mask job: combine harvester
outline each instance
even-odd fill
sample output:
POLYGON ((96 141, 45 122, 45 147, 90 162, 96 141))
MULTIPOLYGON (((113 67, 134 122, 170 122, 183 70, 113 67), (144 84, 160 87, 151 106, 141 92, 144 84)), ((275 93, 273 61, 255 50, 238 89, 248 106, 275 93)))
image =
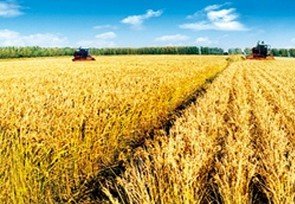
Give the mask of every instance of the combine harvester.
POLYGON ((73 55, 74 55, 74 59, 73 57, 72 61, 95 61, 95 57, 94 59, 90 54, 89 49, 83 48, 80 47, 80 48, 75 51, 73 55))
POLYGON ((271 53, 271 49, 270 45, 265 44, 263 40, 260 44, 260 41, 259 40, 256 46, 252 48, 252 54, 247 56, 246 59, 253 60, 274 60, 274 58, 272 54, 271 53))

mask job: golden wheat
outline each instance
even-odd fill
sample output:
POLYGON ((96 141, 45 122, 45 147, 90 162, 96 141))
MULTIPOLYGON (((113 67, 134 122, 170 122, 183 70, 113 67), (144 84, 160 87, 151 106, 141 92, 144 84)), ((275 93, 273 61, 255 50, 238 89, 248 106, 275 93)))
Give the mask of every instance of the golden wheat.
POLYGON ((150 129, 160 126, 167 118, 168 114, 172 111, 203 84, 207 78, 211 78, 226 67, 228 63, 224 57, 168 56, 118 56, 114 57, 98 57, 96 62, 83 62, 73 63, 67 58, 56 58, 9 60, 2 60, 0 71, 0 164, 0 203, 58 203, 74 201, 90 179, 96 175, 99 170, 120 160, 125 160, 130 154, 130 147, 143 139, 150 129))
POLYGON ((295 153, 294 149, 295 141, 295 94, 294 90, 295 60, 278 59, 274 61, 249 61, 235 62, 220 75, 197 102, 183 112, 182 116, 176 120, 168 136, 160 132, 154 141, 147 140, 145 149, 139 149, 123 175, 117 178, 117 188, 122 188, 123 195, 119 198, 112 196, 108 190, 110 186, 106 185, 104 191, 109 196, 112 203, 116 203, 123 199, 131 203, 224 203, 233 204, 256 203, 295 203, 295 153))

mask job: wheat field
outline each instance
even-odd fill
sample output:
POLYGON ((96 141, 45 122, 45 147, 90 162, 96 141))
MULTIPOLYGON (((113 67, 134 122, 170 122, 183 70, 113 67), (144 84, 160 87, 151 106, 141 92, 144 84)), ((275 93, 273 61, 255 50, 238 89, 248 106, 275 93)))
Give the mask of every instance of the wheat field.
POLYGON ((128 164, 124 173, 116 178, 115 183, 105 184, 103 191, 108 196, 111 203, 139 203, 144 204, 177 203, 214 203, 237 204, 253 203, 258 204, 272 203, 277 204, 287 204, 295 203, 295 93, 295 59, 281 59, 266 61, 241 61, 232 63, 223 73, 216 78, 203 95, 177 118, 168 134, 164 131, 159 130, 155 139, 146 141, 144 146, 137 149, 132 160, 128 164), (114 197, 114 189, 119 193, 114 197))
POLYGON ((295 84, 293 80, 295 76, 295 60, 282 58, 266 61, 242 60, 239 56, 229 58, 218 56, 114 56, 110 57, 96 57, 97 61, 72 63, 68 58, 48 58, 13 60, 1 60, 0 77, 0 203, 7 203, 154 203, 223 203, 227 204, 262 203, 295 203, 295 84), (174 111, 196 92, 203 90, 200 96, 180 113, 174 111), (123 162, 124 171, 117 172, 111 167, 123 162), (166 123, 174 112, 173 120, 167 128, 166 123), (109 169, 112 175, 101 174, 105 169, 109 169), (93 180, 99 181, 90 185, 93 180))
POLYGON ((144 139, 150 137, 150 130, 160 127, 167 120, 170 113, 205 83, 228 66, 229 62, 225 57, 167 56, 115 56, 111 57, 96 57, 96 62, 80 62, 74 63, 68 58, 44 58, 13 60, 0 60, 0 77, 0 203, 75 203, 83 191, 87 190, 87 182, 96 176, 99 171, 120 161, 126 161, 133 157, 134 146, 144 139))

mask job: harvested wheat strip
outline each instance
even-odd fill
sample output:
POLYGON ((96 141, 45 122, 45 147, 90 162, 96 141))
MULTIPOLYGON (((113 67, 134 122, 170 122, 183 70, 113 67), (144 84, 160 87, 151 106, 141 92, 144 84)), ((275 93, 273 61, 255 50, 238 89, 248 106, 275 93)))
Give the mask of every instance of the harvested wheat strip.
POLYGON ((248 159, 253 157, 254 153, 251 148, 250 119, 250 106, 248 102, 248 91, 245 87, 245 82, 243 74, 243 64, 236 63, 232 69, 237 69, 238 71, 230 82, 231 87, 230 96, 230 100, 228 101, 225 118, 226 118, 224 125, 227 131, 223 136, 225 139, 224 153, 222 158, 215 165, 217 172, 215 176, 215 181, 217 184, 221 193, 223 203, 248 203, 250 196, 250 185, 251 179, 254 175, 255 171, 255 162, 248 159))
POLYGON ((282 64, 281 66, 277 66, 273 67, 274 66, 267 66, 265 67, 261 66, 257 71, 257 75, 259 72, 260 77, 264 78, 264 81, 268 81, 266 82, 269 83, 269 87, 271 87, 277 91, 281 97, 285 97, 285 100, 287 100, 291 102, 291 103, 295 103, 295 90, 291 88, 293 84, 294 87, 294 83, 292 83, 292 80, 287 79, 287 76, 292 75, 292 72, 287 73, 283 68, 282 64), (279 70, 281 72, 276 72, 279 70), (290 83, 285 83, 288 82, 290 83))
MULTIPOLYGON (((293 90, 291 86, 293 84, 291 83, 282 83, 274 79, 273 80, 271 75, 265 76, 267 75, 262 75, 264 76, 260 76, 265 79, 264 80, 266 84, 269 84, 269 88, 274 89, 272 90, 281 96, 279 97, 283 97, 286 102, 294 104, 295 102, 295 90, 293 90)), ((283 80, 286 81, 286 79, 283 80)))
POLYGON ((250 194, 249 203, 257 204, 262 203, 271 203, 271 199, 268 195, 268 188, 266 184, 265 177, 261 174, 260 169, 263 168, 261 162, 263 158, 261 154, 264 150, 264 148, 261 135, 262 135, 262 131, 263 127, 260 126, 259 119, 259 115, 255 114, 255 110, 254 109, 258 107, 254 102, 256 96, 261 90, 259 86, 257 85, 256 80, 253 76, 253 72, 255 72, 257 68, 252 68, 252 66, 246 66, 245 64, 244 71, 245 87, 247 91, 248 95, 248 102, 250 106, 250 115, 249 122, 250 126, 249 129, 251 140, 250 146, 254 153, 253 157, 249 159, 256 165, 255 174, 251 179, 249 186, 250 194))
POLYGON ((277 60, 275 64, 266 66, 262 66, 261 65, 260 70, 265 70, 265 73, 270 77, 269 79, 270 81, 277 82, 276 85, 279 87, 287 90, 287 96, 289 96, 291 92, 293 96, 295 93, 295 83, 293 83, 295 74, 294 71, 294 60, 287 61, 281 60, 277 60))
POLYGON ((253 97, 252 103, 253 107, 253 112, 255 120, 255 129, 253 137, 256 136, 255 147, 257 151, 258 166, 257 170, 262 181, 260 181, 261 187, 268 198, 270 200, 275 203, 291 203, 292 199, 294 199, 294 180, 293 176, 294 170, 294 160, 292 148, 293 148, 288 139, 287 133, 280 128, 282 122, 279 118, 280 116, 273 111, 273 105, 265 97, 263 93, 263 87, 259 84, 259 80, 254 75, 255 68, 252 73, 248 75, 251 82, 250 88, 252 89, 253 97))
POLYGON ((281 93, 281 92, 276 91, 270 83, 259 75, 258 74, 256 75, 258 84, 259 84, 264 91, 262 93, 272 106, 274 112, 276 117, 281 121, 280 124, 280 128, 284 130, 287 134, 288 138, 290 138, 290 142, 294 145, 295 127, 295 118, 294 103, 292 103, 285 97, 286 95, 281 93))
POLYGON ((271 76, 272 76, 273 79, 275 79, 278 77, 280 83, 286 83, 286 81, 281 78, 287 79, 289 81, 293 81, 290 79, 293 79, 292 74, 293 72, 294 74, 294 59, 290 60, 291 61, 286 61, 279 59, 270 64, 265 64, 265 66, 261 66, 260 69, 268 71, 269 69, 273 70, 267 74, 271 76))

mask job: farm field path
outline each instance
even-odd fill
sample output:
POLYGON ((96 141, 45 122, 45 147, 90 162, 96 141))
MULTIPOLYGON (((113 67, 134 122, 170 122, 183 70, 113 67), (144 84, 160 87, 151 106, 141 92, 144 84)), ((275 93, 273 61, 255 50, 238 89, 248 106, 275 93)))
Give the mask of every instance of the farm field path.
POLYGON ((235 62, 216 78, 204 94, 193 104, 184 111, 180 117, 176 119, 168 135, 163 131, 158 131, 154 140, 147 140, 144 147, 137 150, 132 161, 127 165, 125 173, 116 179, 116 187, 112 184, 105 185, 104 191, 112 203, 124 200, 128 203, 224 203, 228 204, 257 203, 295 203, 295 103, 295 59, 278 59, 274 61, 245 61, 235 62), (113 196, 113 189, 117 189, 118 196, 113 196))

